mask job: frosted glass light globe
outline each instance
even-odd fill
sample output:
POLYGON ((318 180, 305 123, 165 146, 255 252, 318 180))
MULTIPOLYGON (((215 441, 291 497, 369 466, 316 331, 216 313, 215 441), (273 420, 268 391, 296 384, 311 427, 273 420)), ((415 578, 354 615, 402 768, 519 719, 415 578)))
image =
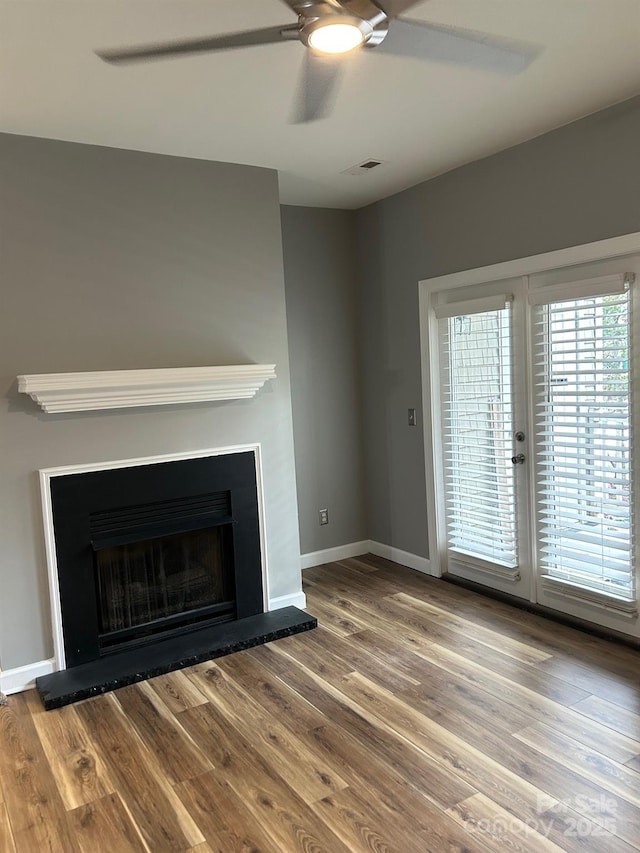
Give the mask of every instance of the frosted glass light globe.
POLYGON ((317 27, 308 37, 309 45, 316 50, 325 53, 334 54, 345 53, 362 44, 364 40, 364 36, 361 30, 353 24, 332 23, 317 27))

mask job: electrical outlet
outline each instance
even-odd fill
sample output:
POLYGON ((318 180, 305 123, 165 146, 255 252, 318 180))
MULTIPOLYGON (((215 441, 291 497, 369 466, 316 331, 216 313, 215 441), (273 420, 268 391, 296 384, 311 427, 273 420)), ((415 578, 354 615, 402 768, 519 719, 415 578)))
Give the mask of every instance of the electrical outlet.
POLYGON ((319 510, 319 521, 320 525, 327 525, 329 522, 328 513, 328 509, 324 508, 319 510))
POLYGON ((417 426, 417 417, 415 408, 408 408, 408 426, 417 426))

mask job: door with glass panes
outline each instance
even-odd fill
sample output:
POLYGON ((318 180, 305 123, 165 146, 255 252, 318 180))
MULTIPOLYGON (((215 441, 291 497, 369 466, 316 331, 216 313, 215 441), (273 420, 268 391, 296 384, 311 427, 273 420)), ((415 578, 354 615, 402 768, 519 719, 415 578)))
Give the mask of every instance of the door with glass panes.
POLYGON ((433 471, 438 555, 441 571, 517 596, 598 621, 598 609, 621 614, 636 612, 632 434, 637 405, 632 393, 634 320, 633 301, 636 260, 624 259, 469 287, 432 291, 429 302, 429 336, 433 471))

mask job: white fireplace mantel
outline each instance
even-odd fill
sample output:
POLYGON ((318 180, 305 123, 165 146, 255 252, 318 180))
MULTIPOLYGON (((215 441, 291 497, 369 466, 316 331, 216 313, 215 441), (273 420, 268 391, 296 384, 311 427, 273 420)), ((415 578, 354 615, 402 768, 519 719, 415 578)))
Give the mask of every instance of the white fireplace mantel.
POLYGON ((19 391, 30 395, 46 413, 59 413, 134 407, 167 405, 185 403, 245 399, 254 397, 267 380, 276 378, 275 364, 246 364, 241 365, 186 368, 152 369, 27 375, 18 376, 19 391))

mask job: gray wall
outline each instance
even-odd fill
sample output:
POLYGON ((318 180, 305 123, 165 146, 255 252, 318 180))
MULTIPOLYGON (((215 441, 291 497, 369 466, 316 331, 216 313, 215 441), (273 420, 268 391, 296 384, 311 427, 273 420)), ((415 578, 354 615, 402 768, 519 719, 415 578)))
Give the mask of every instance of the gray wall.
POLYGON ((3 670, 51 656, 49 608, 37 475, 38 468, 142 456, 262 441, 271 597, 293 593, 300 588, 299 553, 280 217, 276 173, 264 170, 0 134, 0 241, 2 309, 0 313, 0 650, 3 670), (17 393, 15 378, 19 374, 110 369, 194 366, 246 362, 276 362, 278 379, 267 384, 255 400, 46 417, 28 397, 17 393))
POLYGON ((369 538, 427 557, 428 552, 422 431, 406 426, 407 406, 421 407, 418 295, 418 280, 634 232, 640 231, 640 99, 636 98, 519 146, 434 179, 357 212, 363 353, 364 433, 369 514, 369 538))
POLYGON ((291 367, 291 377, 301 549, 305 553, 367 539, 364 489, 358 332, 358 313, 354 243, 354 217, 352 212, 283 206, 282 217, 287 315, 291 367), (329 508, 329 525, 320 527, 318 517, 319 508, 329 508))
MULTIPOLYGON (((43 467, 155 454, 260 440, 264 450, 268 548, 272 598, 299 589, 298 541, 281 238, 276 175, 266 170, 10 136, 0 134, 0 388, 0 662, 5 670, 51 655, 49 611, 36 470, 43 467), (46 416, 15 388, 19 373, 197 365, 245 361, 277 362, 279 379, 264 388, 255 401, 67 416, 46 416)), ((640 230, 639 99, 634 99, 540 138, 437 178, 355 213, 282 208, 303 553, 369 537, 419 555, 428 555, 422 431, 406 426, 406 408, 421 405, 417 282, 421 279, 640 230), (327 505, 332 516, 328 528, 317 527, 317 509, 327 505), (364 447, 365 479, 358 447, 364 447), (364 479, 369 513, 365 522, 364 479)))

